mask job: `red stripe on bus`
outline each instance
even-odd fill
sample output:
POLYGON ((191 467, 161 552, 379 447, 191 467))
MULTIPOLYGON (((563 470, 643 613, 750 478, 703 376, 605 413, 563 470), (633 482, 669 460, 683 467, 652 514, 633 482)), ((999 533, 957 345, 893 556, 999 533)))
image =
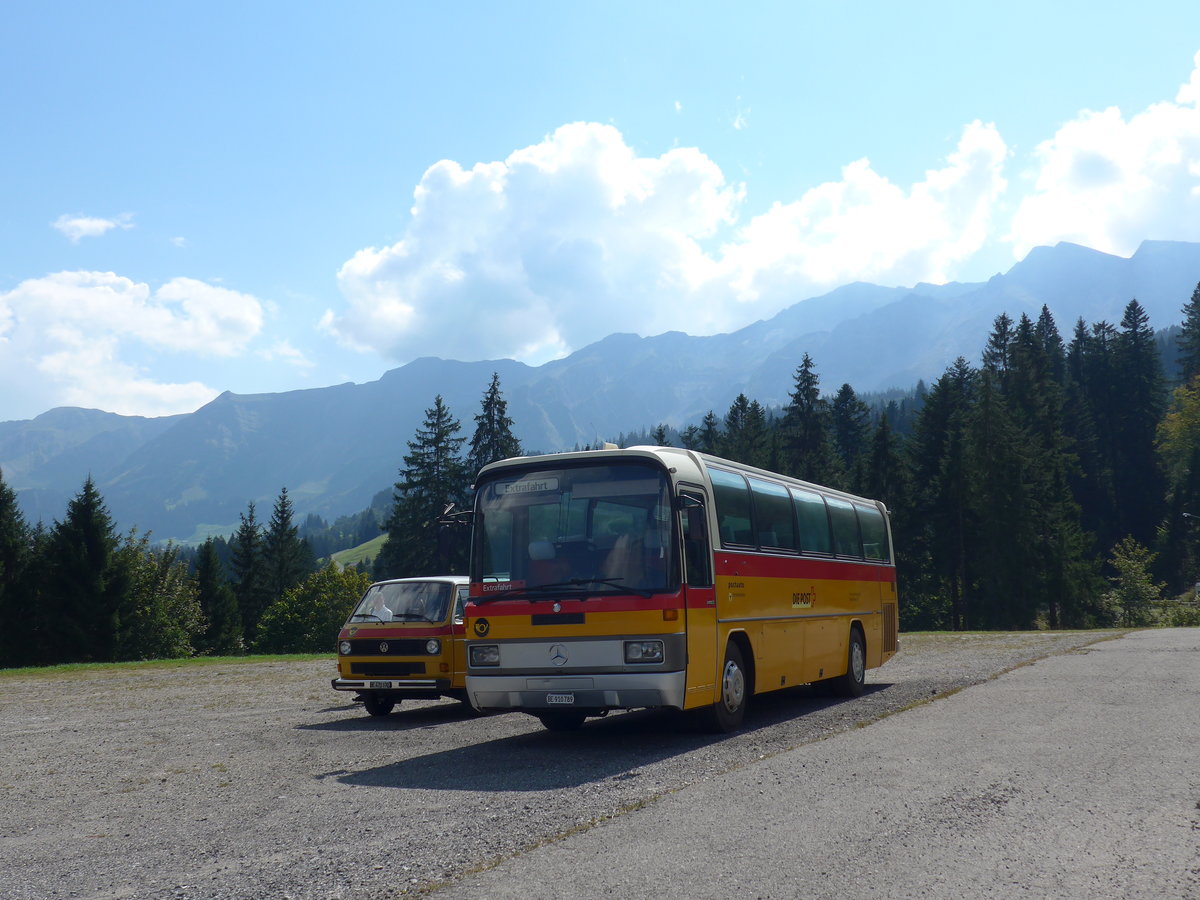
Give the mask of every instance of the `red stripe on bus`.
POLYGON ((889 564, 874 564, 857 561, 790 556, 778 556, 722 551, 716 554, 716 571, 719 576, 816 579, 825 580, 867 581, 891 582, 895 580, 895 567, 889 564))

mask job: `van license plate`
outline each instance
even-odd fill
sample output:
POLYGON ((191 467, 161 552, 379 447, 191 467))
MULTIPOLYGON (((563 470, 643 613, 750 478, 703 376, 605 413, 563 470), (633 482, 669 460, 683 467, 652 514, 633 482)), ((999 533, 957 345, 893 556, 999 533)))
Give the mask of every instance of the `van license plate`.
POLYGON ((575 698, 573 693, 547 693, 546 698, 547 704, 553 705, 574 704, 575 698))
POLYGON ((370 689, 375 690, 387 690, 391 688, 391 682, 387 681, 371 681, 369 684, 370 689))

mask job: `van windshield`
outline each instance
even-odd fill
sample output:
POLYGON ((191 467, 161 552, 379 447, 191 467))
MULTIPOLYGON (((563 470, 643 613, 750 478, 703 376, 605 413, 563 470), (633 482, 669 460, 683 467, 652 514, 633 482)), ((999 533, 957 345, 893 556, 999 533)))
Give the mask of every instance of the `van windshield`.
POLYGON ((472 580, 496 584, 496 592, 523 591, 534 595, 541 589, 564 593, 633 593, 646 595, 678 585, 678 567, 675 560, 669 483, 663 470, 640 462, 608 465, 581 465, 497 473, 492 480, 479 486, 472 580))
POLYGON ((425 582, 385 582, 372 585, 351 615, 352 621, 413 621, 442 622, 446 617, 454 591, 454 585, 444 582, 429 581, 425 582))

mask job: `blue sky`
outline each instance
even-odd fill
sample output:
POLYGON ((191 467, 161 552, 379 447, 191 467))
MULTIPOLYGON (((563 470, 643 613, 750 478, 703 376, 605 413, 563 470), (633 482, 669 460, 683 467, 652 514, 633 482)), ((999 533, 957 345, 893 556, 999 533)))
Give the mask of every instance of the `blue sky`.
POLYGON ((417 356, 545 362, 614 332, 730 331, 853 280, 892 285, 987 279, 1038 245, 1068 240, 1127 256, 1145 239, 1200 240, 1200 3, 712 3, 79 3, 4 1, 0 19, 0 421, 23 419, 64 404, 146 416, 193 411, 225 389, 249 394, 372 380, 417 356))

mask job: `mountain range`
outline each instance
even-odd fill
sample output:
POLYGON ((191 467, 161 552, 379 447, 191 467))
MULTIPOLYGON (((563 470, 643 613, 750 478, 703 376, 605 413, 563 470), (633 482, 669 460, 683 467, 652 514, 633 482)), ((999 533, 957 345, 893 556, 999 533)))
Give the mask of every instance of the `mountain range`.
POLYGON ((1146 241, 1130 259, 1067 243, 1035 249, 1008 271, 983 282, 891 288, 858 282, 795 304, 772 317, 728 334, 697 337, 674 331, 650 337, 616 333, 560 359, 535 367, 509 359, 468 362, 423 357, 386 373, 377 381, 271 394, 239 395, 226 392, 191 414, 144 419, 79 408, 55 408, 31 420, 0 422, 0 470, 31 522, 58 519, 90 474, 122 531, 134 526, 158 539, 195 540, 207 534, 229 535, 251 500, 266 514, 285 485, 300 517, 312 511, 328 518, 359 511, 396 480, 409 442, 439 393, 469 436, 492 374, 497 372, 517 437, 530 452, 564 449, 663 423, 682 428, 712 410, 721 416, 740 392, 768 407, 786 405, 796 369, 806 352, 814 361, 824 390, 831 393, 847 382, 860 394, 932 382, 960 355, 975 363, 998 314, 1037 316, 1047 305, 1068 342, 1077 320, 1119 322, 1128 300, 1138 298, 1156 330, 1182 322, 1182 308, 1200 281, 1200 243, 1146 241))

